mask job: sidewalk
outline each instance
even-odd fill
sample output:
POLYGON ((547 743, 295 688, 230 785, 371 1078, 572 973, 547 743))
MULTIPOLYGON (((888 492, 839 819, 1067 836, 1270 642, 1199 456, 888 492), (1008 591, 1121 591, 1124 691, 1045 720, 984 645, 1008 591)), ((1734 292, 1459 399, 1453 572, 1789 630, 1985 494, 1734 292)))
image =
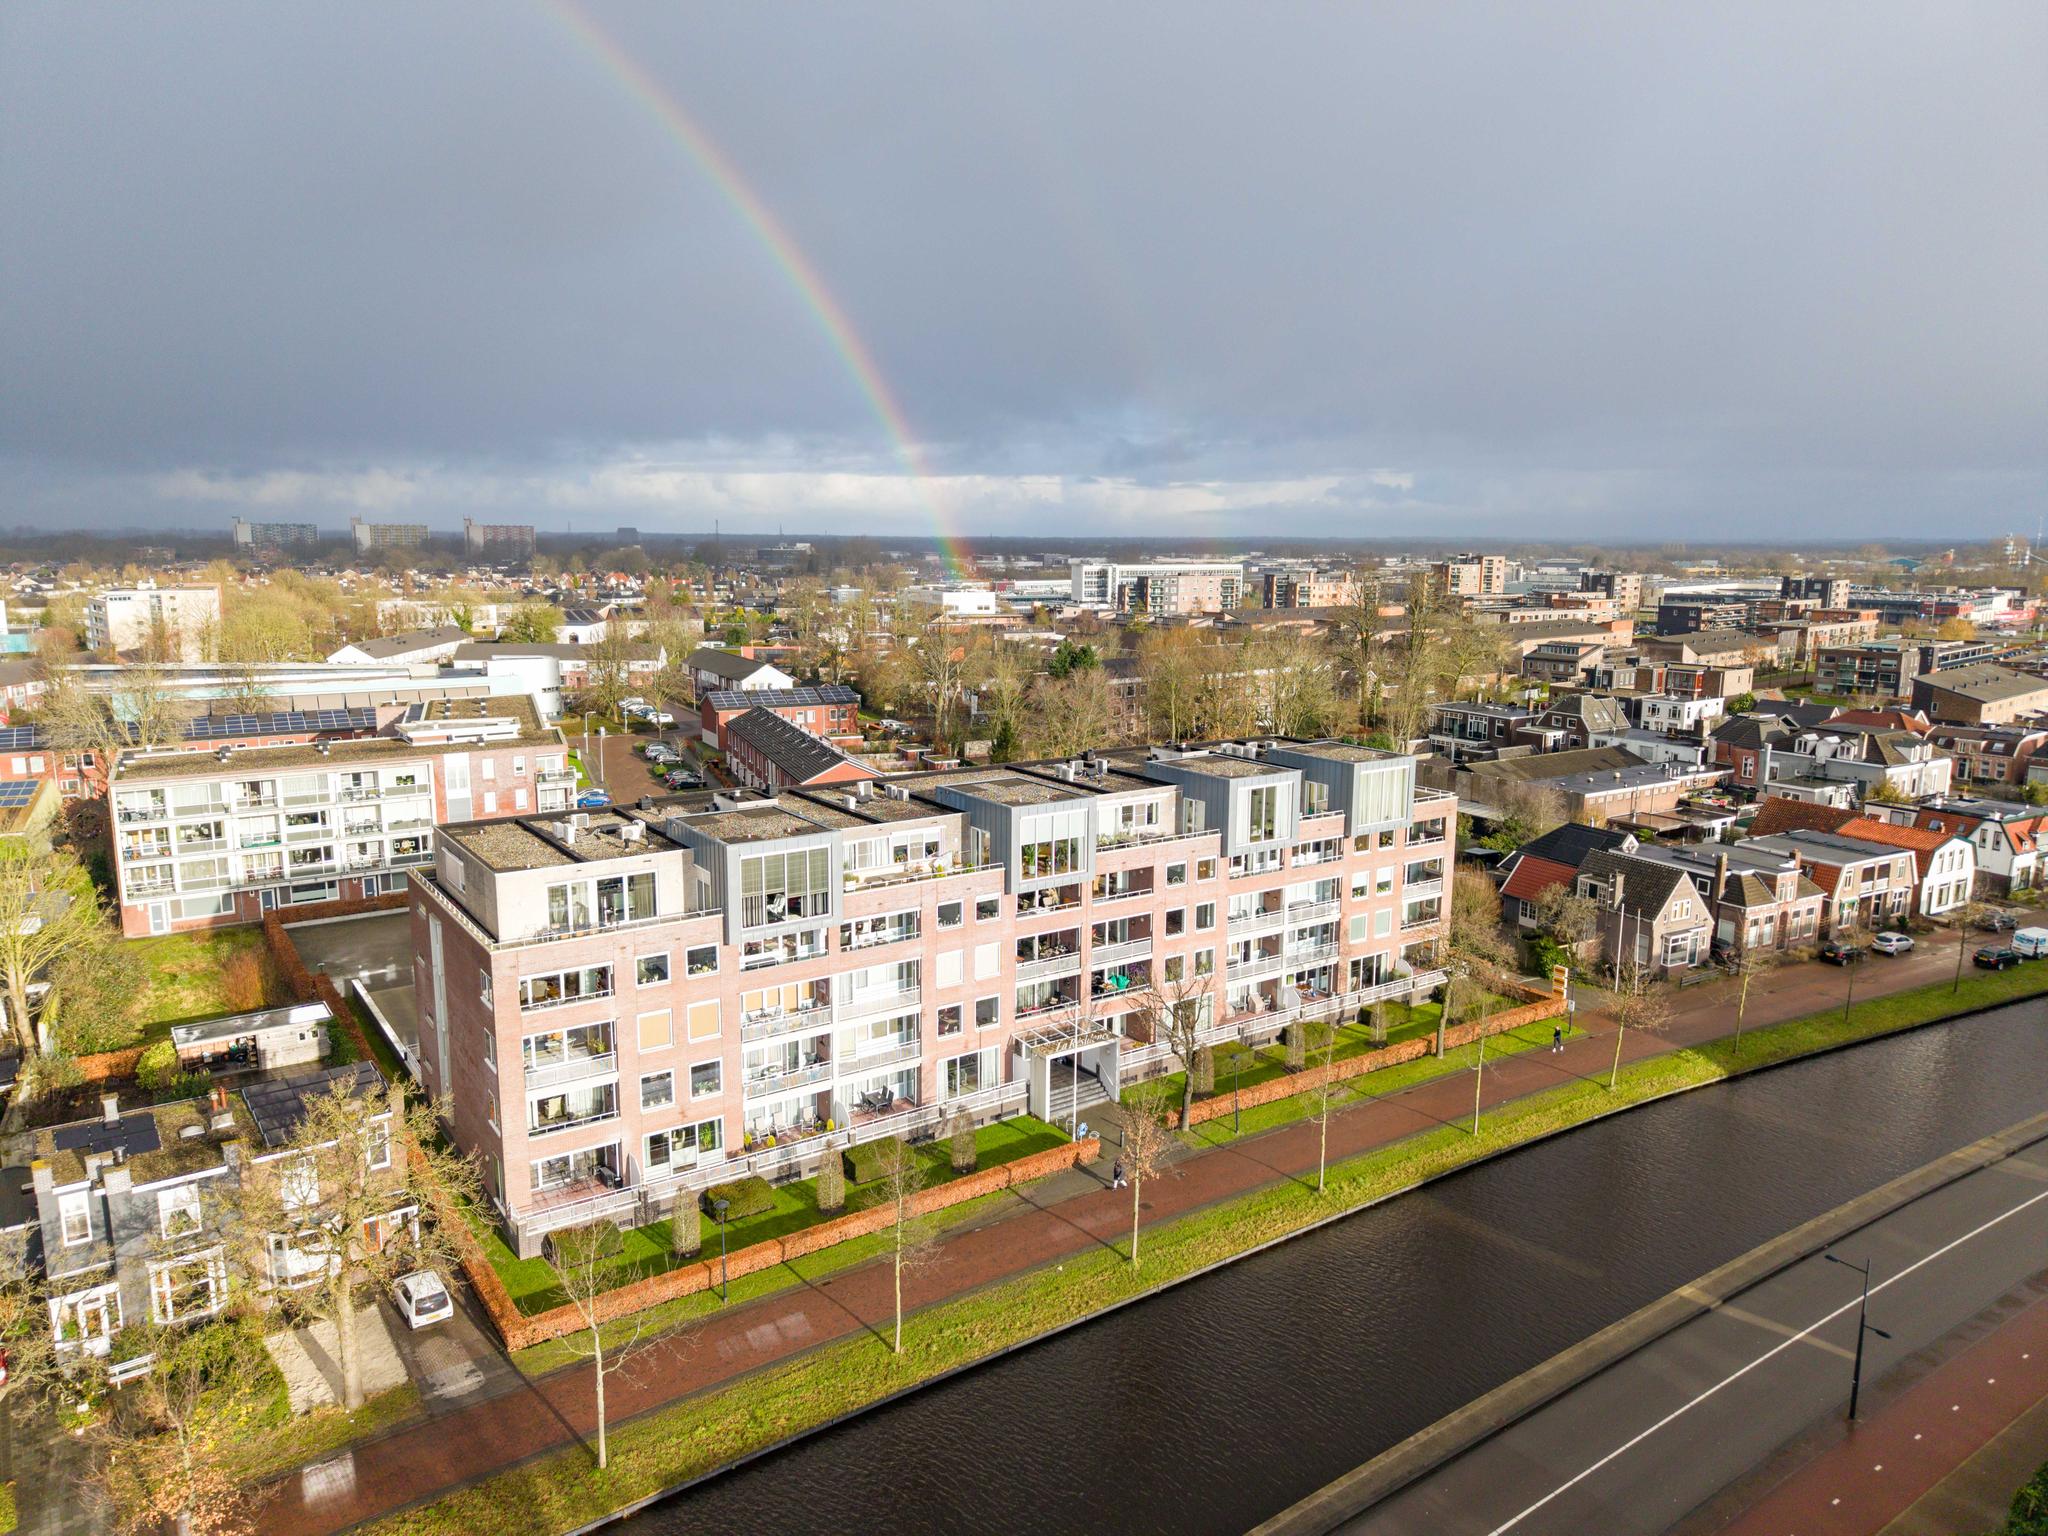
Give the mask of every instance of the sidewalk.
MULTIPOLYGON (((444 1494, 592 1434, 593 1417, 588 1369, 577 1365, 441 1417, 429 1435, 403 1425, 279 1483, 262 1515, 262 1529, 292 1536, 322 1536, 444 1494)), ((878 1261, 733 1308, 643 1346, 647 1367, 611 1381, 612 1423, 734 1381, 753 1371, 868 1330, 881 1341, 893 1316, 892 1274, 878 1261)), ((1130 1228, 1129 1196, 1107 1189, 1107 1169, 1099 1164, 1018 1193, 1010 1214, 951 1232, 936 1263, 905 1276, 905 1311, 928 1307, 1102 1245, 1120 1251, 1130 1228)), ((1178 1158, 1168 1175, 1147 1181, 1142 1207, 1148 1225, 1157 1225, 1285 1180, 1313 1176, 1318 1154, 1317 1126, 1305 1121, 1178 1158)), ((1472 1078, 1462 1071, 1339 1111, 1328 1128, 1332 1164, 1438 1126, 1469 1124, 1473 1106, 1472 1078)), ((1580 1007, 1576 1022, 1585 1033, 1556 1054, 1543 1047, 1488 1061, 1483 1087, 1488 1110, 1578 1078, 1604 1081, 1614 1057, 1611 1023, 1591 1004, 1580 1007)), ((1733 998, 1719 981, 1685 993, 1669 1028, 1655 1035, 1634 1031, 1623 1041, 1623 1061, 1646 1059, 1731 1033, 1733 998)), ((1753 984, 1746 1028, 1807 1015, 1840 998, 1848 980, 1838 969, 1814 964, 1753 984)), ((1954 954, 1943 949, 1864 963, 1857 995, 1872 997, 1941 979, 1953 972, 1954 954)))
POLYGON ((1946 1533, 1997 1529, 2016 1491, 2048 1454, 2048 1296, 2035 1295, 1989 1333, 1942 1361, 1896 1395, 1873 1404, 1868 1382, 1860 1422, 1830 1430, 1831 1442, 1719 1530, 1719 1536, 1875 1536, 1942 1536, 1946 1533))

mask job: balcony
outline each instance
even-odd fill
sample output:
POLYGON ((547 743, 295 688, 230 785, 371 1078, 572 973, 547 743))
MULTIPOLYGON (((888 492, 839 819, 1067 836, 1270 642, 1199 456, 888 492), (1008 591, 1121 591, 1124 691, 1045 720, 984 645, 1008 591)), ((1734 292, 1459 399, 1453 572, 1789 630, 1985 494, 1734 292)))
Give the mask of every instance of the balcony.
POLYGON ((1401 931, 1405 933, 1433 927, 1442 921, 1442 910, 1433 910, 1427 913, 1404 917, 1400 926, 1401 931))
POLYGON ((601 989, 538 997, 521 1003, 521 1013, 533 1013, 566 1006, 611 998, 615 995, 614 987, 607 985, 601 989))
POLYGON ((1233 982, 1252 978, 1278 971, 1286 961, 1286 957, 1277 953, 1253 955, 1241 961, 1233 960, 1228 963, 1226 973, 1228 980, 1233 982))
POLYGON ((884 993, 866 993, 846 998, 834 1006, 834 1018, 840 1021, 848 1021, 898 1009, 907 1009, 920 1004, 921 986, 911 986, 884 993))
POLYGON ((577 781, 577 774, 572 769, 558 769, 542 770, 536 775, 537 783, 542 786, 565 786, 574 785, 577 781))
POLYGON ((1081 963, 1080 950, 1076 948, 1056 953, 1041 953, 1037 958, 1017 963, 1015 978, 1019 982, 1044 979, 1078 973, 1081 963))
POLYGON ((874 1071, 884 1069, 920 1059, 922 1055, 922 1040, 915 1036, 909 1036, 879 1050, 858 1054, 838 1061, 839 1076, 849 1079, 874 1071))
POLYGON ((1403 890, 1404 896, 1418 900, 1437 897, 1442 894, 1444 887, 1442 877, 1404 885, 1403 890))
POLYGON ((1269 909, 1257 909, 1242 917, 1234 916, 1228 917, 1227 930, 1239 937, 1270 931, 1284 924, 1288 919, 1290 914, 1285 908, 1277 906, 1269 909))
MULTIPOLYGON (((1137 960, 1149 960, 1152 954, 1153 942, 1150 936, 1111 944, 1094 944, 1090 951, 1090 964, 1097 966, 1106 966, 1137 960)), ((1019 979, 1027 979, 1020 967, 1019 979)))
POLYGON ((1309 965, 1337 957, 1341 947, 1333 940, 1298 948, 1290 948, 1283 956, 1289 966, 1309 965))
POLYGON ((739 1033, 742 1041, 757 1041, 806 1030, 821 1030, 829 1027, 832 1019, 832 1007, 829 1000, 822 1000, 794 1010, 764 1010, 742 1018, 739 1033))
POLYGON ((1118 889, 1097 891, 1092 898, 1096 906, 1142 897, 1148 897, 1154 894, 1155 887, 1148 885, 1118 889))
POLYGON ((876 929, 853 928, 851 932, 842 932, 841 952, 852 952, 887 945, 915 941, 921 937, 920 925, 913 923, 876 929))
POLYGON ((1019 1006, 1013 1016, 1018 1020, 1043 1016, 1075 1008, 1079 1000, 1077 995, 1058 995, 1028 1006, 1019 1006))
POLYGON ((176 851, 179 856, 184 856, 211 852, 224 851, 228 846, 226 838, 209 838, 205 839, 184 839, 177 844, 176 851))
POLYGON ((279 808, 279 799, 274 795, 238 799, 234 803, 233 809, 237 812, 269 811, 279 808))
POLYGON ((1341 902, 1333 899, 1294 903, 1286 908, 1285 917, 1290 922, 1307 922, 1337 916, 1341 902))
POLYGON ((529 1088, 546 1087, 616 1073, 619 1066, 616 1051, 599 1054, 576 1056, 526 1067, 524 1073, 525 1085, 529 1088))
POLYGON ((826 1081, 832 1074, 833 1062, 821 1061, 791 1069, 773 1069, 750 1077, 745 1081, 743 1091, 746 1098, 760 1098, 826 1081))
POLYGON ((615 1100, 611 1104, 579 1111, 573 1111, 553 1119, 543 1119, 537 1116, 530 1117, 528 1133, 532 1138, 578 1127, 616 1119, 620 1114, 615 1100))

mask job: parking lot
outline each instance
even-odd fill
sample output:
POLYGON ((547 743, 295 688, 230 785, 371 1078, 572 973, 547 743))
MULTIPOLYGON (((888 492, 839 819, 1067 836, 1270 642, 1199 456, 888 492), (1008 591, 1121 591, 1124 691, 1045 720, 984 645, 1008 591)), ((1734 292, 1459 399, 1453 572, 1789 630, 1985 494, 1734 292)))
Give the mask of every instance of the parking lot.
MULTIPOLYGON (((688 747, 695 733, 688 725, 663 731, 657 736, 644 730, 628 736, 612 734, 605 737, 600 767, 598 738, 593 734, 585 764, 596 786, 605 789, 616 802, 630 802, 644 795, 666 795, 672 792, 660 779, 661 769, 646 760, 640 749, 647 743, 658 739, 675 748, 690 766, 702 771, 701 764, 688 747)), ((571 741, 579 752, 583 749, 580 735, 571 741)))

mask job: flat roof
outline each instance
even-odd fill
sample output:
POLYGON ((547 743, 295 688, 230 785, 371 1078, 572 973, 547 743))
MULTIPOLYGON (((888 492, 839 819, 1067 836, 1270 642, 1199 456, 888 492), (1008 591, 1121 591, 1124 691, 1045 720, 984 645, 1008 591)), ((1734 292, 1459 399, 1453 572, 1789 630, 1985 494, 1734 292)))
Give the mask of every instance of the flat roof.
MULTIPOLYGON (((1355 763, 1391 760, 1406 755, 1338 740, 1319 740, 1310 742, 1288 742, 1281 744, 1280 750, 1331 761, 1355 763)), ((1527 712, 1489 705, 1487 709, 1509 714, 1523 714, 1527 712)))
MULTIPOLYGON (((465 741, 409 742, 399 737, 379 735, 326 742, 236 748, 225 763, 212 753, 200 751, 159 751, 124 757, 114 772, 116 781, 147 779, 229 779, 309 767, 345 767, 477 749, 480 743, 465 741)), ((514 719, 520 734, 483 744, 492 748, 560 742, 559 734, 541 725, 529 701, 516 695, 458 701, 464 705, 482 705, 481 711, 450 713, 448 700, 433 701, 441 712, 428 717, 439 720, 514 719)))
POLYGON ((726 843, 743 843, 801 836, 825 830, 820 824, 775 805, 758 805, 687 818, 684 824, 726 843))
POLYGON ((205 1020, 172 1027, 171 1036, 174 1044, 183 1045, 256 1033, 278 1027, 329 1022, 333 1014, 325 1002, 316 1001, 205 1020))

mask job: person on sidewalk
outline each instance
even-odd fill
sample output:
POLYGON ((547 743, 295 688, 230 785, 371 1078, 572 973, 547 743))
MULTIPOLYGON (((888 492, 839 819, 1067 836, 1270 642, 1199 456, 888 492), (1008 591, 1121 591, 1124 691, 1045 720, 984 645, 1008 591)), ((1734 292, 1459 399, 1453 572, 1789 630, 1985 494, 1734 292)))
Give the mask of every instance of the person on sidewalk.
POLYGON ((1554 1024, 1552 1052, 1557 1053, 1563 1050, 1563 1035, 1562 1026, 1554 1024))
POLYGON ((1125 1175, 1123 1162, 1120 1158, 1113 1163, 1111 1189, 1119 1189, 1126 1187, 1127 1181, 1125 1175))

